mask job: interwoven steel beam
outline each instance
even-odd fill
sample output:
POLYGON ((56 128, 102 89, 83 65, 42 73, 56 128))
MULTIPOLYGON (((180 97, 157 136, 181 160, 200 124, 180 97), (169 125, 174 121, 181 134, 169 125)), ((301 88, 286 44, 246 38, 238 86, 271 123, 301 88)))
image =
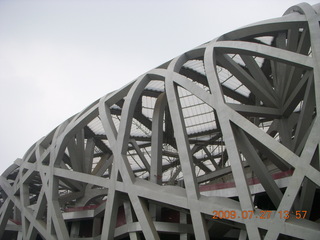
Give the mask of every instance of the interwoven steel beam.
POLYGON ((187 52, 152 70, 117 91, 108 94, 67 120, 31 147, 22 159, 17 159, 2 175, 0 181, 0 239, 159 239, 318 239, 320 234, 320 189, 320 164, 319 160, 320 122, 318 115, 320 104, 320 5, 311 6, 304 3, 288 9, 282 17, 253 24, 226 34, 187 52))

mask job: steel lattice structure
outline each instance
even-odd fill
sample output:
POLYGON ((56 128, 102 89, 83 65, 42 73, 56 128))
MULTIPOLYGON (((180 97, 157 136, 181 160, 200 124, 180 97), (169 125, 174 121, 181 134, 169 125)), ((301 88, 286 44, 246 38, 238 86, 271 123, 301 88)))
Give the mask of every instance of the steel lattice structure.
POLYGON ((257 23, 231 32, 187 52, 146 73, 116 92, 109 93, 76 115, 67 120, 31 147, 22 159, 18 159, 1 175, 0 239, 212 239, 318 239, 320 233, 319 218, 320 179, 319 164, 320 120, 317 114, 320 104, 320 50, 319 5, 311 6, 305 3, 289 8, 282 17, 257 23), (221 216, 217 219, 211 218, 215 213, 221 216))

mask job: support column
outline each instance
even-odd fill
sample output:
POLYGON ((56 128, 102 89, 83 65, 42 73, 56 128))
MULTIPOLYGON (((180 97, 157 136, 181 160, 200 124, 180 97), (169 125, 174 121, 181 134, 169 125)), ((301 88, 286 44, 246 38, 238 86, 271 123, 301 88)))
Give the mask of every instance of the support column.
MULTIPOLYGON (((187 214, 185 213, 180 212, 180 223, 183 224, 187 224, 187 214)), ((190 234, 186 233, 181 233, 180 236, 180 240, 190 240, 190 234)))

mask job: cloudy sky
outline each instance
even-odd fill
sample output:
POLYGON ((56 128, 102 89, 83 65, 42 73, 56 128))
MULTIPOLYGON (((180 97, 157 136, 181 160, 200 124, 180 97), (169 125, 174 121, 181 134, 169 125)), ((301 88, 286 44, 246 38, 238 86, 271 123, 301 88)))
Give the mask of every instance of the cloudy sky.
MULTIPOLYGON (((0 164, 0 174, 17 158, 21 158, 31 145, 69 117, 80 111, 92 102, 109 92, 117 89, 149 70, 187 51, 224 33, 251 23, 271 18, 279 17, 291 6, 302 1, 288 0, 225 0, 221 1, 197 0, 117 0, 104 1, 92 0, 36 1, 0 0, 0 7, 0 164)), ((304 0, 314 5, 318 0, 304 0)))

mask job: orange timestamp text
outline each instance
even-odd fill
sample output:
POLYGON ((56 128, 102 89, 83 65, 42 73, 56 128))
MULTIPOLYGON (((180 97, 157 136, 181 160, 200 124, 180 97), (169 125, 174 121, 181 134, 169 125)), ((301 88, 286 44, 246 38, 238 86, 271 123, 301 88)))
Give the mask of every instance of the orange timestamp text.
POLYGON ((212 219, 250 219, 254 218, 259 219, 269 219, 275 214, 276 214, 282 219, 287 219, 291 218, 302 219, 306 218, 307 214, 307 211, 302 210, 292 211, 292 212, 284 210, 285 211, 277 211, 261 210, 257 211, 249 210, 240 211, 230 210, 223 210, 217 211, 219 210, 215 210, 211 212, 213 213, 212 219))

